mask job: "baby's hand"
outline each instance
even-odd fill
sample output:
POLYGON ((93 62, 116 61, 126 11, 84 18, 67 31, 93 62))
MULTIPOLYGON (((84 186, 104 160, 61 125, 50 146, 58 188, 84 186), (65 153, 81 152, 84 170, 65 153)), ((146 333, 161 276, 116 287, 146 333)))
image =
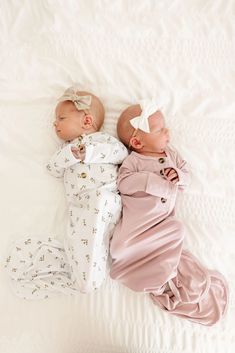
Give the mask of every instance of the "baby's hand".
POLYGON ((174 184, 176 184, 179 180, 178 174, 174 168, 167 168, 163 170, 163 174, 166 179, 174 184))
POLYGON ((81 155, 80 150, 78 147, 73 147, 75 146, 71 147, 71 152, 72 150, 73 156, 77 159, 81 159, 81 155))

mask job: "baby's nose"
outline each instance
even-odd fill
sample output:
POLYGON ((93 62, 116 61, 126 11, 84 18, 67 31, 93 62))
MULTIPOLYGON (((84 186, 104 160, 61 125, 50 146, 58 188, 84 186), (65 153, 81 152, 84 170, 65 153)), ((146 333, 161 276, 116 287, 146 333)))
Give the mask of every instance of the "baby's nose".
POLYGON ((57 126, 57 122, 55 120, 53 123, 53 126, 57 127, 55 126, 57 126))

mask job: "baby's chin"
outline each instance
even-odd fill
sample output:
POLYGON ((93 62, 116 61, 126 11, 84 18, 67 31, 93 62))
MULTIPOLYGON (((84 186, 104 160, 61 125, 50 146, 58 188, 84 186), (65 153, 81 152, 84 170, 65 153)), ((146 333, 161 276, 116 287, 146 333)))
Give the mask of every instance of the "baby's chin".
POLYGON ((163 153, 164 152, 168 145, 170 141, 171 140, 166 140, 168 141, 164 144, 159 148, 160 147, 156 148, 159 152, 160 149, 163 153))
POLYGON ((59 135, 61 134, 56 133, 57 137, 62 141, 67 142, 65 141, 69 141, 69 139, 65 138, 66 137, 59 135))
POLYGON ((62 134, 60 131, 57 131, 56 134, 59 139, 65 142, 71 141, 75 139, 75 137, 62 134))

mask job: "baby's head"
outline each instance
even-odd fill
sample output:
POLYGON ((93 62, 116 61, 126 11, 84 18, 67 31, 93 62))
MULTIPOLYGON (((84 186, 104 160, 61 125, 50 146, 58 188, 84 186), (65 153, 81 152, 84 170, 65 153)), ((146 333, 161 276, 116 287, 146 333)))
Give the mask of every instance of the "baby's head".
POLYGON ((162 153, 165 149, 169 141, 169 132, 165 125, 164 117, 162 113, 154 102, 153 100, 143 100, 138 104, 130 106, 123 111, 118 121, 117 128, 117 132, 120 139, 126 146, 135 151, 142 154, 155 153, 162 153))
POLYGON ((98 97, 91 93, 83 91, 79 91, 73 88, 68 88, 65 92, 61 98, 60 98, 55 110, 56 118, 54 124, 56 133, 59 138, 65 141, 70 141, 78 137, 83 134, 90 134, 94 132, 99 131, 103 123, 104 119, 104 113, 105 113, 103 105, 98 97))

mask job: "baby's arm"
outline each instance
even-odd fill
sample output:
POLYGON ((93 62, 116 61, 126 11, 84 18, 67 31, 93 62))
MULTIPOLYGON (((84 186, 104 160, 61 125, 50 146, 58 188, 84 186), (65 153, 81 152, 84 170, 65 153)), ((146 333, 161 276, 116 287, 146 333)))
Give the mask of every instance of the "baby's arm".
POLYGON ((176 186, 168 181, 164 179, 160 176, 154 173, 147 171, 137 171, 135 161, 130 157, 125 160, 119 170, 118 183, 118 187, 121 193, 127 195, 132 195, 138 192, 145 192, 152 195, 159 197, 168 198, 172 191, 176 186))
POLYGON ((104 140, 104 142, 101 141, 95 142, 86 146, 85 147, 85 152, 84 163, 95 163, 99 164, 99 163, 103 164, 107 163, 114 164, 121 164, 126 157, 128 156, 128 152, 125 146, 118 140, 112 136, 110 136, 104 140))
POLYGON ((66 169, 79 162, 80 160, 76 158, 75 157, 72 151, 73 145, 71 144, 67 144, 56 152, 52 157, 46 167, 50 174, 58 178, 63 177, 65 169, 66 169))

